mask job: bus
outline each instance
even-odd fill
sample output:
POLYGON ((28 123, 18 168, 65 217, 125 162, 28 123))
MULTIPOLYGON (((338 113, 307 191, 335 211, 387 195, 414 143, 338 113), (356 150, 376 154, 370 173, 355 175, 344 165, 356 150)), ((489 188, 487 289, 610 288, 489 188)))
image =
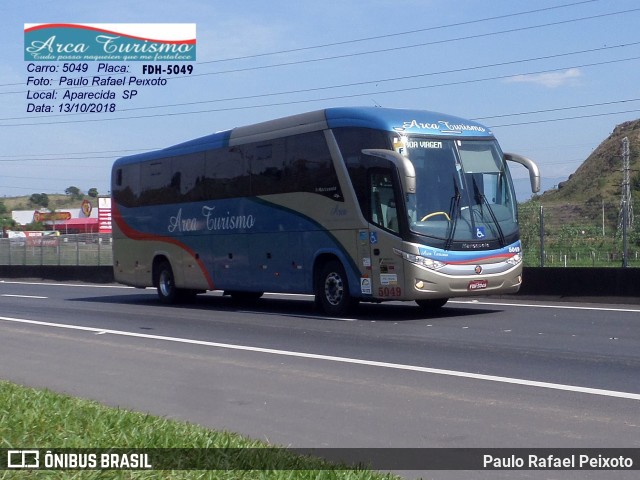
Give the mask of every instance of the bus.
POLYGON ((439 309, 449 298, 517 292, 522 282, 522 251, 519 235, 516 199, 507 161, 517 162, 528 169, 532 191, 539 191, 540 173, 534 162, 520 155, 503 153, 491 131, 479 123, 435 112, 405 109, 341 107, 324 109, 218 132, 163 149, 120 158, 113 165, 111 177, 114 275, 117 282, 141 288, 156 287, 160 302, 171 303, 192 298, 199 293, 217 290, 240 301, 260 298, 265 292, 312 294, 319 309, 331 316, 343 316, 360 302, 413 301, 426 310, 439 309))

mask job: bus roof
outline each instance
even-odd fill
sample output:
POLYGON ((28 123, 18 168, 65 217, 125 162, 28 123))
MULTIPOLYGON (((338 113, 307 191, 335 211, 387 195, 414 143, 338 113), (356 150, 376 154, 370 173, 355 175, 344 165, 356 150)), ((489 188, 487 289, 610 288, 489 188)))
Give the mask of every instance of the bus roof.
POLYGON ((476 122, 445 114, 422 110, 381 108, 377 107, 336 107, 295 115, 219 132, 198 138, 157 151, 138 154, 121 158, 116 161, 117 165, 127 164, 164 157, 188 154, 206 150, 225 147, 249 142, 266 140, 280 136, 297 134, 330 128, 349 127, 362 127, 397 132, 401 134, 416 134, 458 137, 493 137, 492 132, 486 127, 476 122))
POLYGON ((329 128, 355 126, 378 129, 407 134, 424 134, 442 136, 492 136, 491 131, 486 127, 476 122, 446 114, 431 111, 407 109, 396 109, 376 107, 361 107, 357 108, 331 108, 325 110, 329 128))

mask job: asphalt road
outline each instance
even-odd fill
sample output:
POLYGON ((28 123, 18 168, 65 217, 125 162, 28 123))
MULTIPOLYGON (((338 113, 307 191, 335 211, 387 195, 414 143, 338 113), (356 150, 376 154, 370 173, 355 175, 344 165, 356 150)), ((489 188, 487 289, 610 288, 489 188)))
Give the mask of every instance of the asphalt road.
MULTIPOLYGON (((29 386, 45 387, 107 404, 193 422, 217 429, 227 429, 278 444, 299 447, 597 448, 602 447, 640 448, 640 307, 484 299, 452 301, 437 315, 427 316, 413 304, 363 305, 351 319, 325 318, 313 309, 311 297, 269 295, 253 305, 239 305, 214 293, 201 296, 189 306, 161 306, 153 291, 109 286, 0 281, 0 378, 29 386)), ((637 478, 635 472, 448 472, 410 472, 406 475, 439 478, 637 478)))

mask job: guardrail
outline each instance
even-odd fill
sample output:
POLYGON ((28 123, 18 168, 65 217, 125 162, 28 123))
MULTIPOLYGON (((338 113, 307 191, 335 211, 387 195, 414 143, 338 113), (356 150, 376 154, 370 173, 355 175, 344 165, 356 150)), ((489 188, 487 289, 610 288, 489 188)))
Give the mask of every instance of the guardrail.
POLYGON ((566 297, 618 297, 635 298, 640 302, 640 268, 625 268, 597 267, 593 268, 575 267, 525 267, 523 274, 523 285, 518 295, 542 295, 566 297))
POLYGON ((113 261, 111 234, 75 234, 71 235, 3 238, 0 239, 0 265, 21 266, 111 266, 113 261))

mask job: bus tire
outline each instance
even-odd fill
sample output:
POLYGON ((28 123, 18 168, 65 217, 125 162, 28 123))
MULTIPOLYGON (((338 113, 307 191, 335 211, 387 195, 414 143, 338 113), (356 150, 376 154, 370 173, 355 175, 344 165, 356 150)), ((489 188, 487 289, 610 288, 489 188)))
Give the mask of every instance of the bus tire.
POLYGON ((341 316, 352 310, 357 304, 357 300, 350 295, 348 280, 343 266, 338 260, 331 260, 323 265, 320 269, 315 284, 315 300, 316 304, 322 311, 331 316, 341 316))
POLYGON ((414 300, 423 310, 431 312, 436 311, 442 307, 448 302, 448 298, 443 298, 439 299, 426 299, 414 300))
POLYGON ((175 285, 175 278, 170 263, 167 261, 163 261, 158 265, 157 276, 157 292, 160 301, 165 304, 173 304, 177 302, 179 298, 179 292, 175 285))

